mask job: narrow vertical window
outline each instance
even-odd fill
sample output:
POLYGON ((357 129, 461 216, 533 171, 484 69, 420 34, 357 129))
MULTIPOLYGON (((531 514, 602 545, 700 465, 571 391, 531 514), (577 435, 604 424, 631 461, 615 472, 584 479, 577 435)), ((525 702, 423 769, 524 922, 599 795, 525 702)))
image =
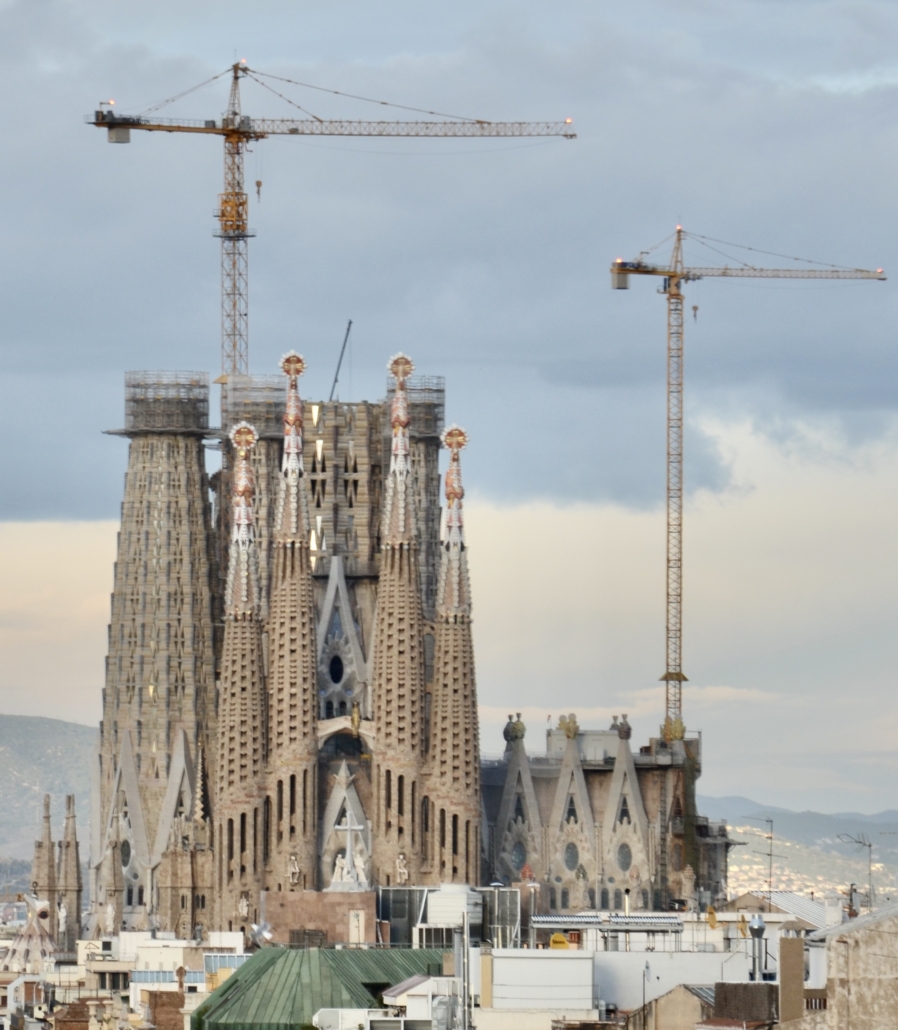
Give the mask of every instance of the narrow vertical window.
POLYGON ((270 855, 270 839, 271 817, 271 801, 270 796, 266 796, 263 803, 262 836, 263 866, 268 863, 270 855))
POLYGON ((413 780, 411 788, 410 808, 411 826, 411 841, 413 847, 415 845, 416 817, 416 784, 413 780))

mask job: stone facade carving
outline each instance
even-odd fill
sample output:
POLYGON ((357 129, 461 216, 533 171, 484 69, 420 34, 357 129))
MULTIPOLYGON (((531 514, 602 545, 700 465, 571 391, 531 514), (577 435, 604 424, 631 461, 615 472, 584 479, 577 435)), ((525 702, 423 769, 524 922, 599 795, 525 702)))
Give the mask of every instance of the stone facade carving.
POLYGON ((701 768, 700 739, 690 738, 669 744, 656 738, 634 755, 630 745, 632 731, 626 715, 614 718, 608 731, 581 730, 574 715, 563 715, 556 729, 548 731, 548 754, 531 763, 511 715, 504 731, 507 745, 503 759, 483 762, 483 797, 489 835, 484 850, 483 878, 511 883, 533 881, 543 884, 542 903, 551 911, 574 911, 585 908, 622 909, 627 888, 632 911, 667 910, 674 899, 687 904, 718 902, 725 894, 728 841, 725 826, 695 815, 691 826, 675 813, 694 809, 695 782, 701 768))

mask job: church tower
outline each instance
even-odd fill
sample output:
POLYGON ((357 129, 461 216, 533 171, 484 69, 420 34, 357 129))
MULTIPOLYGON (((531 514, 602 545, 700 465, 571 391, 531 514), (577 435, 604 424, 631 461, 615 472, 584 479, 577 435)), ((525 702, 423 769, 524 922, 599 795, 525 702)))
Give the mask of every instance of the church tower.
POLYGON ((76 825, 75 804, 75 795, 67 795, 63 838, 58 842, 56 939, 59 952, 70 954, 76 953, 76 942, 80 936, 80 928, 83 885, 76 825))
POLYGON ((218 925, 232 929, 258 921, 257 903, 260 874, 260 782, 265 756, 267 714, 265 696, 259 576, 254 537, 253 493, 254 479, 249 454, 257 439, 254 428, 242 421, 230 433, 234 456, 230 554, 225 596, 225 621, 219 688, 219 709, 217 801, 213 811, 217 823, 218 925))
POLYGON ((375 789, 374 877, 383 886, 420 882, 421 853, 419 815, 423 744, 424 670, 423 619, 418 566, 418 531, 415 500, 409 460, 409 406, 405 383, 415 368, 408 357, 398 353, 387 366, 397 384, 390 408, 391 440, 390 464, 384 492, 381 543, 381 562, 375 618, 371 678, 375 717, 376 756, 374 765, 375 789))
POLYGON ((191 803, 196 752, 201 743, 215 738, 211 512, 202 438, 208 433, 208 374, 192 372, 133 372, 126 375, 125 429, 118 434, 131 438, 115 570, 100 740, 96 761, 91 840, 92 934, 101 931, 109 901, 117 908, 116 925, 128 929, 149 928, 156 871, 180 810, 191 803))
POLYGON ((50 916, 48 930, 52 938, 56 940, 57 924, 56 896, 57 890, 57 876, 55 847, 52 839, 51 816, 51 796, 45 793, 43 803, 43 813, 40 839, 36 841, 32 868, 33 890, 40 898, 48 900, 50 916))
POLYGON ((446 518, 437 592, 434 673, 431 689, 431 721, 429 737, 427 793, 422 806, 422 826, 426 879, 431 883, 456 882, 475 884, 479 882, 480 770, 478 720, 471 619, 471 599, 463 521, 463 496, 460 453, 468 440, 463 430, 453 425, 445 430, 441 439, 451 456, 445 480, 446 518))
POLYGON ((270 885, 283 884, 285 889, 310 889, 316 887, 317 855, 317 693, 317 656, 314 591, 310 559, 310 525, 303 459, 303 416, 297 384, 306 367, 301 356, 291 352, 282 359, 281 367, 288 379, 281 475, 275 513, 269 623, 269 745, 268 788, 263 811, 263 864, 271 864, 270 885))

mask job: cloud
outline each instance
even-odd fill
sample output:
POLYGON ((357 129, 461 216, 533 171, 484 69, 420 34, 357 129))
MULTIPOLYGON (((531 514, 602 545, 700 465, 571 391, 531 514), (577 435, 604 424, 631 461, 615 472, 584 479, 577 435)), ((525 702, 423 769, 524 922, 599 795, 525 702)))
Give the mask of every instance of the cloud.
MULTIPOLYGON (((263 179, 262 201, 253 200, 250 270, 251 355, 254 371, 269 372, 286 346, 300 345, 309 360, 308 395, 327 394, 347 317, 355 322, 344 396, 381 396, 384 358, 402 346, 426 373, 447 375, 449 415, 472 431, 469 483, 494 500, 621 503, 650 508, 663 497, 665 303, 643 282, 623 296, 608 289, 608 263, 657 241, 675 224, 772 250, 856 265, 898 266, 891 225, 894 89, 888 76, 862 91, 820 89, 813 76, 875 76, 891 62, 898 26, 892 4, 731 3, 642 0, 603 9, 573 0, 551 11, 534 2, 454 5, 451 15, 395 0, 376 11, 361 3, 305 4, 218 5, 132 4, 126 10, 105 0, 18 0, 0 5, 0 27, 15 67, 3 109, 8 141, 0 187, 13 201, 4 213, 0 273, 8 418, 24 429, 0 467, 18 485, 0 500, 0 517, 23 518, 113 518, 119 501, 122 452, 99 434, 121 423, 121 374, 127 367, 219 368, 218 256, 211 215, 221 183, 218 141, 135 133, 130 146, 112 146, 82 119, 101 97, 115 96, 121 109, 139 109, 225 69, 237 39, 254 66, 350 92, 498 119, 574 117, 577 141, 269 139, 248 155, 248 179, 263 179), (49 486, 43 459, 55 447, 60 420, 72 444, 49 486), (32 416, 38 395, 53 417, 32 416)), ((701 425, 709 413, 780 421, 782 434, 811 415, 843 423, 851 447, 887 435, 896 406, 895 291, 889 284, 758 284, 707 280, 689 286, 700 317, 687 325, 687 489, 729 490, 731 472, 701 425)), ((227 84, 221 79, 167 110, 190 118, 220 114, 227 84)), ((325 116, 385 111, 296 88, 296 96, 325 116)), ((294 109, 248 82, 244 107, 253 114, 288 114, 294 109)))
POLYGON ((0 709, 5 713, 49 716, 92 725, 100 720, 108 619, 118 524, 109 522, 0 522, 0 548, 5 557, 0 566, 0 709))
POLYGON ((755 688, 741 688, 729 686, 693 686, 688 689, 690 707, 701 710, 713 707, 725 703, 763 704, 768 706, 783 703, 781 696, 777 694, 755 688))

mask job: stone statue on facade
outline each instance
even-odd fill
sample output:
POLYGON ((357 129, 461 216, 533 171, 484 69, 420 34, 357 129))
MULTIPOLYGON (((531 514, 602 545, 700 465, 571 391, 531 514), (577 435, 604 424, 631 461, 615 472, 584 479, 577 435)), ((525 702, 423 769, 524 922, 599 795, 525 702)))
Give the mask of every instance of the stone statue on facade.
POLYGON ((238 913, 241 918, 248 918, 249 912, 249 902, 246 894, 241 894, 238 903, 238 913))
POLYGON ((628 722, 626 713, 622 715, 621 721, 617 727, 618 737, 623 740, 630 740, 632 733, 632 728, 628 722))
POLYGON ((300 870, 296 854, 290 854, 288 861, 288 880, 291 885, 295 885, 299 883, 300 874, 300 870))
POLYGON ((61 899, 58 906, 57 926, 58 930, 57 937, 59 942, 63 942, 67 927, 67 908, 63 899, 61 899))
POLYGON ((360 886, 367 887, 368 885, 367 874, 365 866, 366 865, 365 858, 361 851, 355 851, 353 861, 356 877, 360 886))
POLYGON ((332 883, 339 883, 346 882, 348 878, 348 871, 345 857, 342 853, 338 853, 336 857, 332 879, 332 883))
POLYGON ((580 729, 575 714, 573 712, 568 716, 563 715, 559 718, 558 729, 563 731, 567 739, 574 740, 577 738, 580 729))
POLYGON ((397 857, 396 862, 397 885, 403 886, 408 882, 409 876, 409 872, 407 866, 406 857, 404 853, 400 853, 397 857))
POLYGON ((105 924, 107 935, 114 935, 116 930, 116 918, 115 905, 111 899, 106 906, 105 920, 105 924))

